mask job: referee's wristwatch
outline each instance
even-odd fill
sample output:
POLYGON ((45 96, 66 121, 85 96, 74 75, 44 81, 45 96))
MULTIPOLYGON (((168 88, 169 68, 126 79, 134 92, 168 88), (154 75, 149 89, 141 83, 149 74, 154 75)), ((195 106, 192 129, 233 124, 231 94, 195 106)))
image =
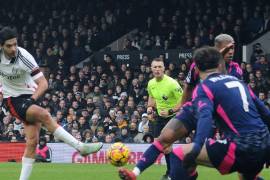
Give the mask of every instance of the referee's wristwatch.
POLYGON ((173 115, 174 113, 173 109, 169 109, 168 112, 169 115, 173 115))

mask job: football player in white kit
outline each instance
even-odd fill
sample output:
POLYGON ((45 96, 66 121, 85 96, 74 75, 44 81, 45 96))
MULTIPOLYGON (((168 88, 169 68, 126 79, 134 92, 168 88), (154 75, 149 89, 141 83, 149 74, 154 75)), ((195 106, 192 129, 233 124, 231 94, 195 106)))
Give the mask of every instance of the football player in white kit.
POLYGON ((20 180, 28 180, 31 173, 35 155, 35 151, 39 138, 39 132, 42 125, 46 127, 56 138, 68 144, 80 152, 84 156, 98 151, 102 148, 102 143, 85 144, 80 142, 67 132, 53 120, 47 110, 39 106, 35 103, 44 93, 48 87, 48 83, 33 57, 28 51, 22 48, 17 46, 17 34, 13 29, 6 27, 0 31, 0 43, 1 47, 0 52, 0 82, 2 85, 2 91, 4 98, 4 104, 9 112, 15 117, 24 121, 24 127, 26 135, 26 146, 22 160, 22 167, 20 176, 20 180))

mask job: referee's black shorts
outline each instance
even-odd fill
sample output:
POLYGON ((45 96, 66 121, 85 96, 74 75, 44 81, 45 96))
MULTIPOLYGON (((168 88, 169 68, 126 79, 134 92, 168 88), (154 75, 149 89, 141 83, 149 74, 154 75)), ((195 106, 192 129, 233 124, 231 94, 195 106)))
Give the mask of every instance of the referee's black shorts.
POLYGON ((162 130, 165 126, 174 116, 166 117, 157 116, 156 119, 156 121, 154 121, 154 129, 153 134, 155 138, 159 136, 162 130))

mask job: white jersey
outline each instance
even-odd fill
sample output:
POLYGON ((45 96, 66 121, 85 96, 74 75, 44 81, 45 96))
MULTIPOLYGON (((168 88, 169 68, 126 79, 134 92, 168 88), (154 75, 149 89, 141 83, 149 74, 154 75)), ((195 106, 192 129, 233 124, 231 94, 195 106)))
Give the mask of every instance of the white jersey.
POLYGON ((2 86, 3 87, 1 87, 4 98, 13 97, 15 97, 26 94, 32 94, 36 91, 37 85, 34 80, 44 75, 41 71, 40 73, 39 67, 36 62, 33 56, 26 50, 24 48, 18 47, 17 49, 16 58, 14 58, 10 60, 6 58, 2 49, 0 51, 0 82, 2 86))

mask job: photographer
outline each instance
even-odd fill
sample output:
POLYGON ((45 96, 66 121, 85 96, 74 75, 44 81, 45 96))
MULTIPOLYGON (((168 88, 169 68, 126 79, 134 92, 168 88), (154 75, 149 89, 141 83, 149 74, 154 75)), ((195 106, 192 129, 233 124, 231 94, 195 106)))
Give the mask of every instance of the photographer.
POLYGON ((40 137, 39 145, 36 150, 36 157, 35 155, 36 162, 47 162, 47 163, 51 162, 51 150, 47 145, 46 139, 44 137, 40 137))

